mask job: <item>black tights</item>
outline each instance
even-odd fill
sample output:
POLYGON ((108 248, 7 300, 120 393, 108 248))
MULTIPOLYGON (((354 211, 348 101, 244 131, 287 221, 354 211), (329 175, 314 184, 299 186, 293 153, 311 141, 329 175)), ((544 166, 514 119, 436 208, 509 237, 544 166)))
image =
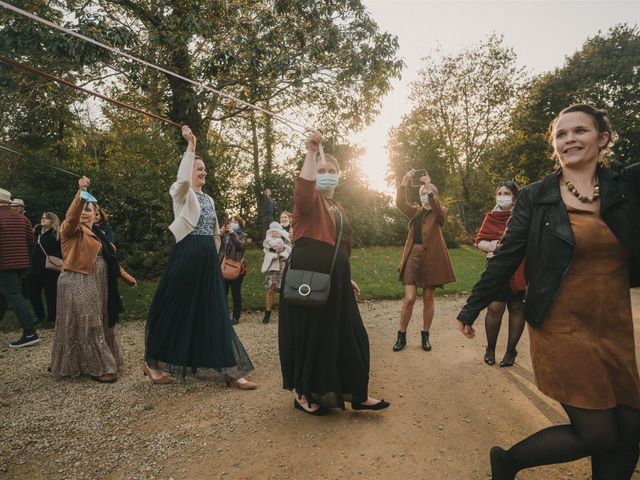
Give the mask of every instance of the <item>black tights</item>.
POLYGON ((567 462, 590 456, 592 463, 592 480, 629 480, 635 469, 639 455, 640 429, 640 410, 625 405, 605 410, 589 410, 563 405, 571 423, 567 425, 554 426, 540 431, 516 444, 507 452, 511 465, 518 470, 544 465, 567 462))
MULTIPOLYGON (((509 352, 514 352, 524 329, 525 323, 523 305, 521 301, 517 300, 510 300, 507 304, 509 312, 509 328, 507 350, 509 352)), ((495 350, 496 345, 502 322, 502 318, 505 308, 505 302, 492 302, 488 307, 485 319, 485 329, 487 337, 487 349, 491 350, 495 350)))

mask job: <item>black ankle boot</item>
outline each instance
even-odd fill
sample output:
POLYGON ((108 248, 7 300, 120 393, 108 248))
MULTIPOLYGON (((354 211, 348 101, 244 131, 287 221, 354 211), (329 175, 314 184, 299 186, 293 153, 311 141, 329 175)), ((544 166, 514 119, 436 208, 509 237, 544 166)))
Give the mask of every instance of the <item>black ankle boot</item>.
POLYGON ((265 311, 264 317, 262 321, 263 324, 268 324, 270 320, 271 311, 265 311))
POLYGON ((500 363, 500 367, 510 367, 514 365, 517 355, 518 354, 517 350, 507 350, 501 362, 500 363))
POLYGON ((429 341, 429 332, 427 331, 421 331, 422 341, 422 347, 424 351, 431 351, 432 347, 429 341))
POLYGON ((393 347, 393 351, 396 352, 402 350, 406 345, 406 332, 398 331, 397 341, 393 347))
POLYGON ((508 452, 501 448, 496 446, 495 446, 490 450, 491 480, 514 480, 518 470, 512 464, 509 458, 508 452))

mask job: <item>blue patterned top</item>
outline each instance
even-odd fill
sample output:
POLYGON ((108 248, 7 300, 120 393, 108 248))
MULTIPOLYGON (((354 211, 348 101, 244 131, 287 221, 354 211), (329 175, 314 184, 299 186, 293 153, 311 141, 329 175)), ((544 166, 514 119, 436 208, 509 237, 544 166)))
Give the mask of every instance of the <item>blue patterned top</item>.
POLYGON ((199 220, 197 225, 190 235, 213 235, 215 226, 217 222, 215 211, 211 202, 205 193, 193 192, 195 193, 199 203, 201 211, 199 220))

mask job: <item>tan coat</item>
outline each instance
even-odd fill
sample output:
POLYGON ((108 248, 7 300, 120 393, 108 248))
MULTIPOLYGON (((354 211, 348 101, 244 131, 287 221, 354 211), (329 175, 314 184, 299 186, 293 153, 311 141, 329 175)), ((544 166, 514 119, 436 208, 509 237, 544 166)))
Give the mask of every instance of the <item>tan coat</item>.
MULTIPOLYGON (((85 274, 92 274, 97 257, 101 247, 101 241, 87 226, 80 224, 80 219, 85 202, 80 197, 81 190, 79 190, 73 200, 60 227, 60 238, 63 257, 62 271, 66 270, 85 274)), ((123 267, 120 267, 119 277, 129 285, 135 284, 135 279, 125 271, 123 267)))
POLYGON ((80 197, 81 190, 79 190, 72 202, 60 227, 60 238, 63 257, 63 263, 62 267, 63 271, 67 270, 87 274, 93 273, 94 264, 101 247, 101 240, 86 226, 80 224, 80 219, 85 202, 80 197))
MULTIPOLYGON (((442 227, 446 220, 447 210, 441 204, 438 198, 435 194, 429 201, 432 210, 424 216, 422 226, 422 245, 425 251, 425 261, 429 268, 429 279, 435 285, 442 285, 456 281, 456 279, 442 232, 442 227)), ((401 280, 404 268, 413 246, 413 225, 422 208, 417 205, 411 205, 406 200, 406 187, 400 186, 397 191, 396 202, 397 207, 409 221, 408 226, 408 234, 399 268, 401 280)))

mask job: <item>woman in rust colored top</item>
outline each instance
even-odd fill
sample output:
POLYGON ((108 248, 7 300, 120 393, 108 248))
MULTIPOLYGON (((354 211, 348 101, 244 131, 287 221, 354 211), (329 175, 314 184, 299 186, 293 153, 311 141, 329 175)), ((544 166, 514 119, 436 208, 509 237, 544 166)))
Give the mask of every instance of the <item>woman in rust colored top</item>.
MULTIPOLYGON (((524 296, 526 286, 524 276, 524 260, 514 275, 494 297, 493 301, 489 304, 485 318, 485 328, 487 339, 487 345, 484 357, 485 363, 491 366, 495 364, 495 350, 505 308, 509 311, 508 340, 506 352, 500 363, 500 367, 509 367, 513 365, 518 354, 516 347, 523 332, 525 324, 522 300, 524 296)), ((491 258, 498 247, 505 230, 519 190, 515 182, 509 180, 502 183, 496 191, 496 204, 492 211, 486 214, 482 224, 478 231, 475 241, 477 248, 486 253, 487 259, 491 258)))
POLYGON ((369 397, 368 392, 369 370, 369 347, 368 336, 359 312, 355 294, 360 293, 357 284, 351 280, 349 258, 351 243, 351 228, 342 207, 332 198, 340 176, 340 168, 336 159, 328 155, 316 161, 323 137, 314 132, 307 140, 307 155, 294 192, 294 245, 289 264, 283 275, 283 286, 289 268, 329 273, 342 223, 341 241, 332 274, 329 298, 322 307, 314 308, 290 305, 282 295, 279 310, 279 348, 284 388, 297 391, 293 407, 312 415, 323 415, 328 413, 327 407, 344 409, 345 402, 350 402, 354 410, 380 410, 388 407, 390 403, 369 397))
POLYGON ((396 197, 396 206, 409 221, 408 233, 399 270, 401 281, 405 289, 405 293, 401 309, 400 326, 393 351, 401 351, 406 345, 406 333, 412 314, 417 295, 417 288, 423 288, 423 325, 421 333, 422 347, 424 351, 430 351, 431 347, 429 330, 433 320, 435 311, 435 288, 455 281, 455 276, 441 229, 446 221, 446 210, 439 201, 436 187, 432 185, 428 176, 421 178, 420 197, 421 205, 407 203, 406 191, 415 174, 415 170, 410 170, 403 178, 396 197))

